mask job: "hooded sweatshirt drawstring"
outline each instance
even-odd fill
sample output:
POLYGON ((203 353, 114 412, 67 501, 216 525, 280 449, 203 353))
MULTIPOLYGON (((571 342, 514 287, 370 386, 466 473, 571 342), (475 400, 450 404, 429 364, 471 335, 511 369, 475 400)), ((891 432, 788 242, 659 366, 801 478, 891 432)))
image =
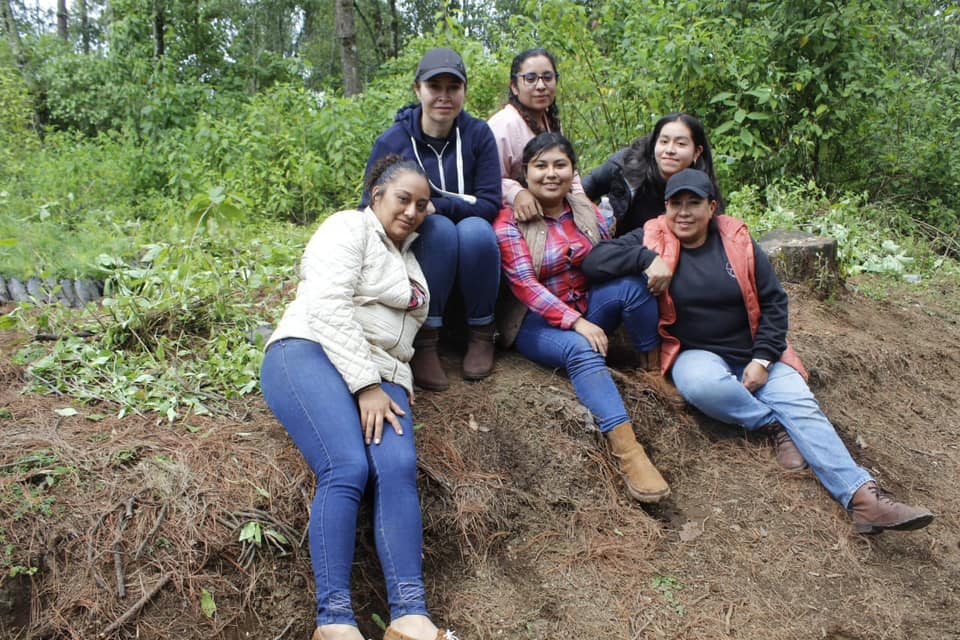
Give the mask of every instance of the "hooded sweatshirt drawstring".
MULTIPOLYGON (((441 182, 440 186, 435 185, 432 180, 428 179, 432 188, 443 196, 459 198, 470 203, 476 203, 476 197, 464 193, 464 169, 463 164, 462 145, 459 126, 455 127, 456 143, 457 192, 446 191, 445 174, 442 159, 442 155, 449 143, 446 143, 439 153, 431 147, 437 157, 438 169, 441 182)), ((418 146, 415 138, 411 134, 410 139, 414 154, 418 163, 425 173, 429 174, 424 166, 418 150, 418 146)))

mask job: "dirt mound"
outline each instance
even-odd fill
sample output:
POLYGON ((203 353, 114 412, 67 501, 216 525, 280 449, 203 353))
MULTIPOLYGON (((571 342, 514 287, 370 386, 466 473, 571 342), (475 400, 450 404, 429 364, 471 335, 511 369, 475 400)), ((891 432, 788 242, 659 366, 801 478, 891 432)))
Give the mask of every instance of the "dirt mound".
MULTIPOLYGON (((958 638, 955 613, 960 607, 960 472, 960 417, 955 380, 960 376, 960 328, 950 307, 908 302, 898 306, 852 293, 835 302, 817 302, 794 290, 791 337, 812 373, 812 387, 856 458, 897 496, 933 509, 939 518, 925 531, 866 538, 852 534, 847 517, 810 475, 779 472, 767 442, 669 405, 630 373, 617 376, 639 435, 673 488, 672 498, 657 507, 639 508, 628 500, 591 422, 565 378, 527 362, 515 354, 499 354, 495 376, 477 384, 456 383, 447 393, 420 393, 415 408, 424 512, 427 591, 434 616, 466 639, 645 638, 742 638, 797 639, 958 638)), ((250 401, 241 420, 198 419, 174 427, 143 417, 89 419, 114 408, 76 406, 78 415, 58 415, 71 399, 18 395, 24 374, 5 359, 0 364, 0 527, 7 575, 0 584, 0 636, 7 638, 262 638, 308 638, 315 604, 305 533, 313 481, 309 471, 259 398, 250 401)), ((388 617, 368 513, 361 513, 355 576, 355 605, 364 634, 378 639, 377 621, 388 617)), ((458 366, 453 354, 445 354, 448 371, 458 366)))

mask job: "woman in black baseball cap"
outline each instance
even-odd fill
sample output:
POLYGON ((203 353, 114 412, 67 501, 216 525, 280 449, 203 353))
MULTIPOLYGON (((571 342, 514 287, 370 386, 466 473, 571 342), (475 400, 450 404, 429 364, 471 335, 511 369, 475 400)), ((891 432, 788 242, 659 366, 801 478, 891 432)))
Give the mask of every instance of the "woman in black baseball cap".
MULTIPOLYGON (((401 109, 396 115, 395 122, 376 142, 369 158, 367 173, 379 158, 394 154, 416 161, 428 176, 435 213, 429 216, 421 226, 413 250, 426 276, 430 292, 430 307, 427 319, 415 341, 416 353, 411 363, 416 384, 425 389, 439 391, 448 388, 449 382, 437 352, 439 335, 449 298, 456 289, 462 297, 469 337, 461 371, 466 380, 480 380, 492 373, 494 356, 494 310, 499 290, 500 274, 500 255, 491 224, 496 217, 501 205, 500 163, 496 143, 488 124, 464 111, 468 76, 463 60, 457 52, 447 48, 435 48, 424 54, 417 68, 412 87, 419 103, 401 109)), ((368 204, 369 194, 365 194, 363 204, 368 204)))
POLYGON ((665 185, 665 213, 626 235, 598 245, 583 262, 583 271, 593 283, 644 274, 649 290, 659 298, 662 372, 670 375, 685 400, 713 419, 770 434, 778 463, 786 471, 797 472, 809 467, 832 497, 850 512, 856 533, 875 534, 888 530, 913 530, 927 526, 935 517, 929 510, 895 501, 881 489, 868 471, 856 463, 806 384, 807 372, 787 338, 789 300, 771 264, 742 221, 719 213, 715 183, 706 172, 688 168, 674 174, 665 185))

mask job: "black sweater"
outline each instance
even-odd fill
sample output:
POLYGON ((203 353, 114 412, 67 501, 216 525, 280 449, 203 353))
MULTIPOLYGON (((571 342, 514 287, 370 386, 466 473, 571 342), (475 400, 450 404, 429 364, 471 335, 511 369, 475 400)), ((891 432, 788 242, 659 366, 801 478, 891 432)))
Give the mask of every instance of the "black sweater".
MULTIPOLYGON (((680 341, 683 349, 704 349, 717 354, 732 362, 743 365, 755 357, 776 361, 786 348, 786 336, 788 321, 788 299, 766 255, 754 241, 756 280, 761 309, 761 318, 756 336, 751 338, 745 304, 719 235, 712 223, 707 242, 696 250, 683 249, 669 289, 677 314, 677 322, 665 329, 680 341)), ((601 242, 589 253, 581 268, 591 281, 600 282, 618 277, 641 274, 658 254, 643 246, 643 229, 638 229, 620 238, 601 242)))

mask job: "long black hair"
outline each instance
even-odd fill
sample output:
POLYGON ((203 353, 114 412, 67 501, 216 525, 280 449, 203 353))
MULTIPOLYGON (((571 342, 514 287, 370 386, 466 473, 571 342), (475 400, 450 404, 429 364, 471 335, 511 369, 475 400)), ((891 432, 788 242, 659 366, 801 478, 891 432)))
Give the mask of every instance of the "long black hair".
POLYGON ((623 176, 632 187, 639 190, 646 186, 656 186, 659 191, 664 191, 666 182, 661 174, 654 155, 656 143, 664 126, 673 122, 682 122, 691 132, 694 146, 702 148, 702 152, 692 166, 708 175, 713 183, 719 200, 720 193, 713 167, 712 150, 703 125, 695 116, 680 112, 667 115, 658 120, 651 134, 635 140, 627 149, 623 157, 623 176))
MULTIPOLYGON (((558 74, 556 58, 544 48, 535 48, 526 50, 516 55, 512 62, 510 72, 510 84, 508 88, 508 102, 516 108, 529 128, 533 131, 535 135, 546 132, 537 114, 522 103, 517 95, 510 89, 515 85, 519 88, 517 76, 524 62, 530 58, 542 56, 548 59, 553 69, 554 74, 558 74)), ((553 103, 547 108, 545 115, 550 131, 561 132, 561 127, 556 98, 553 103)))

